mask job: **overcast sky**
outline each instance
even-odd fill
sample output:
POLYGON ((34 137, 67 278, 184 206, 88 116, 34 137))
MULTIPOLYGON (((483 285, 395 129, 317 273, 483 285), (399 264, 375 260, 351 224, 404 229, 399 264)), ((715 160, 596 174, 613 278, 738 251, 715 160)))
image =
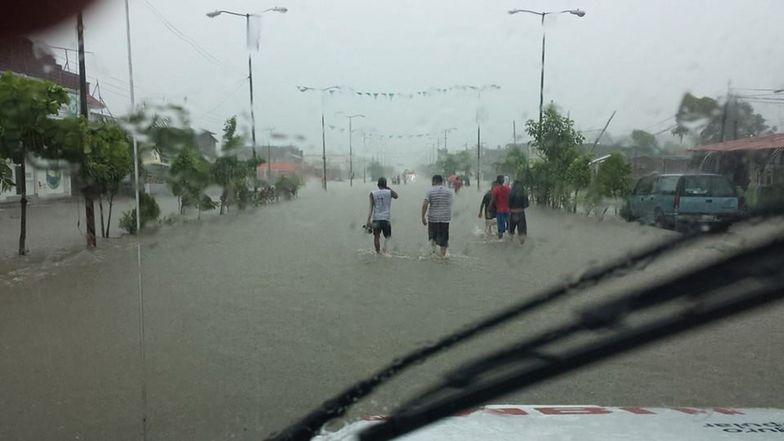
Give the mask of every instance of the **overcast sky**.
MULTIPOLYGON (((537 16, 525 14, 507 15, 509 9, 559 10, 577 8, 587 11, 583 19, 568 14, 546 18, 547 46, 545 102, 554 101, 592 139, 614 110, 618 112, 608 131, 618 137, 638 127, 655 133, 669 128, 683 92, 713 96, 726 95, 728 85, 745 88, 784 88, 784 49, 781 24, 784 8, 782 0, 754 1, 526 0, 282 0, 278 2, 242 0, 131 0, 133 57, 137 101, 187 104, 195 126, 219 133, 223 120, 236 113, 247 130, 249 123, 245 18, 225 15, 209 19, 204 13, 218 9, 255 13, 277 5, 289 8, 286 14, 266 13, 262 18, 260 52, 252 52, 258 143, 266 143, 270 130, 306 138, 298 143, 308 153, 321 150, 320 115, 323 107, 328 126, 348 126, 340 112, 366 114, 366 119, 354 119, 354 128, 387 135, 435 133, 454 127, 447 140, 450 150, 476 144, 476 108, 481 105, 482 139, 490 147, 511 142, 513 119, 522 134, 524 120, 537 117, 542 27, 537 16), (326 94, 298 91, 297 85, 321 88, 338 84, 362 92, 414 93, 434 87, 498 84, 501 90, 488 90, 480 95, 456 90, 426 97, 384 99, 346 93, 326 94)), ((101 0, 85 16, 88 79, 100 82, 102 95, 114 114, 123 114, 130 108, 123 0, 101 0)), ((392 163, 422 162, 432 142, 425 138, 395 138, 383 147, 392 163)), ((54 46, 76 47, 75 23, 64 24, 34 37, 54 46)), ((335 153, 347 152, 347 133, 327 130, 328 151, 335 153)), ((773 125, 782 126, 783 105, 755 104, 773 125)), ((357 154, 373 154, 363 150, 361 133, 355 132, 357 154)), ((62 51, 54 53, 62 62, 62 51)))

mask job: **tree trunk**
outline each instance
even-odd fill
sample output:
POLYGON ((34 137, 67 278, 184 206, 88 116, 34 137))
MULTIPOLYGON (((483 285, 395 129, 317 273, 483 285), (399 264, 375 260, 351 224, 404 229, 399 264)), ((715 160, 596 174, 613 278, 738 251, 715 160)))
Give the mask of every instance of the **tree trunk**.
POLYGON ((105 237, 108 238, 110 233, 110 229, 112 214, 114 193, 110 192, 108 198, 108 215, 106 225, 106 233, 105 237))
POLYGON ((573 213, 576 213, 577 211, 578 199, 579 194, 579 190, 575 190, 574 196, 573 213))
POLYGON ((96 234, 95 223, 94 202, 93 198, 89 194, 89 189, 85 189, 83 193, 85 201, 85 208, 87 240, 87 244, 88 248, 96 248, 96 234))
POLYGON ((104 220, 103 204, 102 197, 99 197, 99 210, 100 216, 101 232, 101 236, 102 238, 106 238, 106 230, 104 220))
POLYGON ((27 206, 28 202, 26 192, 26 166, 25 162, 26 154, 23 154, 20 169, 21 178, 17 177, 17 181, 19 185, 21 194, 21 198, 20 202, 21 206, 20 225, 19 247, 18 251, 19 255, 26 255, 26 232, 27 206))

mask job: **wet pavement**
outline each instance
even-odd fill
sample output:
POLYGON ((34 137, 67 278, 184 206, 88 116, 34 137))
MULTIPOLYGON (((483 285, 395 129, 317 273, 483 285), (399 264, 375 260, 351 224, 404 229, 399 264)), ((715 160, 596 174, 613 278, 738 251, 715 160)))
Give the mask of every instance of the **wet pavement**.
MULTIPOLYGON (((480 195, 470 186, 456 196, 449 261, 431 258, 419 212, 426 185, 420 183, 396 187, 401 197, 393 203, 391 256, 374 256, 371 239, 360 227, 367 215, 367 193, 373 185, 356 182, 354 187, 334 182, 326 194, 314 183, 303 190, 298 200, 222 216, 207 216, 153 229, 141 238, 146 370, 142 373, 139 348, 139 303, 135 240, 126 236, 102 242, 97 251, 81 251, 78 243, 61 245, 37 261, 24 262, 0 273, 0 439, 141 439, 141 385, 146 382, 149 440, 257 439, 287 424, 341 389, 409 350, 567 278, 584 267, 674 234, 609 218, 604 221, 537 208, 528 210, 529 238, 525 245, 483 240, 477 215, 480 195)), ((501 399, 497 403, 678 406, 783 407, 784 386, 779 341, 782 334, 781 306, 662 343, 501 399)), ((459 362, 570 317, 574 307, 594 302, 606 294, 594 290, 582 294, 571 303, 551 306, 411 370, 361 403, 352 415, 385 413, 459 362)), ((690 263, 720 255, 738 245, 730 240, 725 246, 710 245, 689 251, 677 259, 652 264, 636 277, 644 281, 671 274, 690 263)), ((2 229, 3 243, 19 231, 2 229)))

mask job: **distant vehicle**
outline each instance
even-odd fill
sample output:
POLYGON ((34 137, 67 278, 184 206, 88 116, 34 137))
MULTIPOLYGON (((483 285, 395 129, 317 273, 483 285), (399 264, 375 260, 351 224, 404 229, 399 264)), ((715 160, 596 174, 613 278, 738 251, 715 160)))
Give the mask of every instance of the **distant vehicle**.
POLYGON ((684 173, 682 174, 655 174, 643 177, 638 180, 631 195, 627 199, 623 215, 629 220, 637 220, 643 223, 653 224, 661 228, 669 228, 680 230, 702 225, 725 225, 741 217, 743 208, 743 200, 726 176, 715 174, 684 173))

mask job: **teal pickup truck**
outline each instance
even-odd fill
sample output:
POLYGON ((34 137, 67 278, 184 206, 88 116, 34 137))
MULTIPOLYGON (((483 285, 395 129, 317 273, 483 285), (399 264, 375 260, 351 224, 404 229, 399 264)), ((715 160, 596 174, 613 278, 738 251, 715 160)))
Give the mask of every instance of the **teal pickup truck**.
POLYGON ((671 228, 680 230, 697 226, 724 226, 741 217, 743 210, 743 200, 731 183, 726 177, 718 174, 685 173, 681 174, 653 174, 640 178, 634 187, 631 195, 627 198, 624 212, 627 219, 655 225, 662 228, 671 228))

